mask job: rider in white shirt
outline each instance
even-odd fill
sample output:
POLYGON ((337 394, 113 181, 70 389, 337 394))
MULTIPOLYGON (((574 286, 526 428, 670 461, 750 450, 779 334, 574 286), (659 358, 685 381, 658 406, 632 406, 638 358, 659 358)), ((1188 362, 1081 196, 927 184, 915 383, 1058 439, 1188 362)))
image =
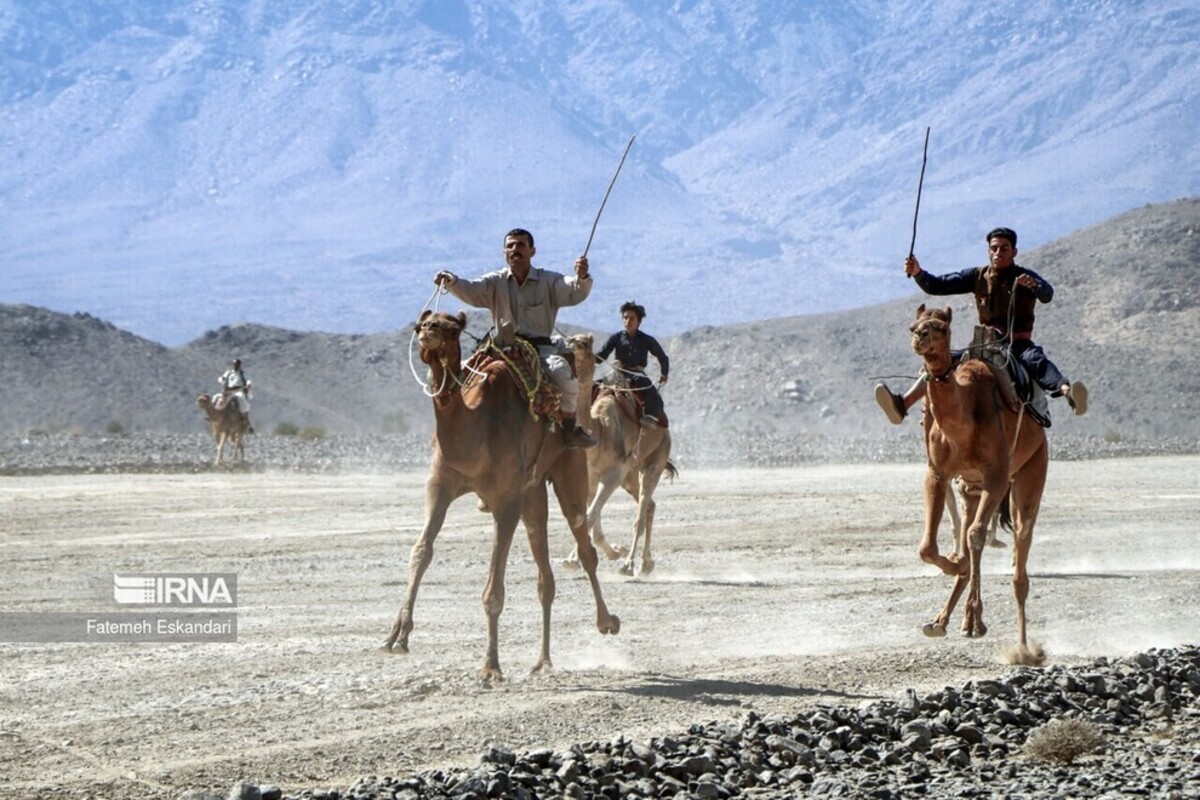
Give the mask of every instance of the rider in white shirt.
POLYGON ((255 433, 253 427, 249 422, 249 398, 251 383, 246 377, 240 359, 235 358, 232 362, 231 367, 220 376, 219 381, 222 386, 221 398, 218 404, 218 408, 223 408, 231 397, 236 401, 238 409, 247 419, 249 433, 255 433))

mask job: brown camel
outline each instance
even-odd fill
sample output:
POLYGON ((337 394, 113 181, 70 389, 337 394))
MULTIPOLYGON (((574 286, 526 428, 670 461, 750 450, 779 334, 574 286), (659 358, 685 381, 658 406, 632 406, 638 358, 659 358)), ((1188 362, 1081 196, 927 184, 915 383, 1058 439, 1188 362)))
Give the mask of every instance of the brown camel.
MULTIPOLYGON (((538 572, 538 595, 542 608, 541 651, 532 672, 550 669, 550 613, 556 590, 547 545, 548 504, 547 479, 551 483, 581 553, 582 562, 590 580, 597 612, 597 629, 603 634, 617 634, 621 620, 606 609, 596 572, 598 559, 586 536, 587 465, 583 450, 566 448, 563 433, 534 416, 522 386, 503 360, 493 360, 465 374, 461 366, 460 338, 467 316, 425 311, 417 325, 420 359, 430 367, 430 388, 436 420, 431 465, 426 490, 426 517, 424 527, 410 554, 409 586, 384 648, 408 653, 408 640, 413 627, 413 608, 422 577, 432 559, 434 543, 452 501, 473 491, 493 514, 494 534, 488 576, 483 593, 483 606, 487 621, 487 653, 480 674, 487 681, 503 680, 498 654, 498 621, 504 605, 507 558, 517 523, 523 521, 538 572)), ((590 339, 576 348, 591 349, 590 339)))
POLYGON ((1030 648, 1027 640, 1025 605, 1029 590, 1028 557, 1048 469, 1048 448, 1043 428, 1006 405, 993 369, 980 360, 965 360, 956 369, 950 347, 951 308, 927 310, 922 303, 911 328, 913 350, 923 358, 928 382, 924 422, 928 467, 924 488, 926 525, 919 550, 920 558, 956 578, 948 600, 936 619, 922 628, 928 636, 943 636, 956 603, 964 590, 968 590, 964 607, 963 634, 976 638, 987 632, 983 619, 980 564, 988 527, 1007 492, 1013 526, 1013 585, 1017 608, 1017 647, 1007 655, 1012 663, 1041 664, 1045 658, 1039 647, 1030 648), (937 532, 952 479, 960 475, 965 486, 966 525, 958 551, 970 553, 968 560, 938 554, 937 532))
MULTIPOLYGON (((673 479, 678 473, 670 459, 671 439, 669 429, 659 426, 644 426, 639 424, 640 415, 628 391, 621 393, 607 388, 592 404, 580 406, 580 424, 597 438, 598 445, 587 450, 589 504, 586 517, 592 545, 612 560, 628 556, 619 572, 631 576, 635 574, 635 561, 639 540, 644 536, 640 574, 648 574, 654 570, 651 543, 656 504, 653 495, 663 474, 673 479), (603 507, 618 487, 623 487, 637 503, 631 546, 613 548, 602 531, 601 514, 603 507)), ((576 356, 576 368, 581 384, 594 385, 595 355, 589 350, 576 356)), ((578 567, 579 559, 577 550, 564 563, 571 567, 578 567)))
POLYGON ((200 394, 196 404, 203 410, 216 441, 217 453, 214 465, 219 467, 225 463, 223 453, 226 442, 232 443, 235 457, 243 463, 245 459, 243 438, 249 427, 248 419, 240 410, 236 402, 230 402, 219 408, 213 397, 208 394, 200 394))

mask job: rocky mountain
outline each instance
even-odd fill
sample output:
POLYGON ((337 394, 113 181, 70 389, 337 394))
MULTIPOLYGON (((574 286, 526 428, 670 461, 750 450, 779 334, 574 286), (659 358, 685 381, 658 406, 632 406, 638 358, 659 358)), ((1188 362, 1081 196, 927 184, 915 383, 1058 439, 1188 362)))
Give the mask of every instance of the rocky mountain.
MULTIPOLYGON (((324 428, 329 434, 429 433, 433 415, 417 379, 424 371, 410 354, 412 323, 375 335, 304 332, 244 324, 220 327, 177 349, 148 341, 85 313, 67 315, 29 306, 0 306, 0 371, 5 377, 0 432, 57 431, 192 432, 204 430, 195 395, 212 390, 231 357, 240 355, 254 384, 254 419, 264 435, 281 422, 324 428)), ((1056 285, 1055 301, 1039 308, 1037 338, 1065 373, 1092 386, 1092 408, 1086 417, 1071 417, 1060 400, 1052 406, 1053 432, 1121 440, 1149 440, 1182 437, 1200 441, 1200 352, 1200 198, 1139 208, 1017 256, 1056 285)), ((908 346, 908 327, 919 302, 953 307, 957 340, 968 337, 974 314, 966 297, 927 298, 918 293, 887 303, 835 313, 769 319, 730 326, 703 326, 662 340, 672 359, 672 376, 664 395, 676 437, 744 451, 763 441, 816 437, 833 443, 851 436, 919 442, 912 421, 896 429, 888 424, 872 403, 871 387, 878 378, 902 388, 920 366, 908 346)), ((472 313, 467 331, 481 337, 489 324, 483 315, 472 313)), ((924 261, 931 272, 945 272, 969 265, 924 261)), ((644 329, 654 335, 653 303, 644 329)), ((613 327, 595 330, 598 339, 614 331, 613 327)), ((980 241, 978 264, 986 256, 980 241)))
POLYGON ((638 135, 589 250, 598 278, 594 302, 569 315, 577 325, 608 326, 623 299, 653 300, 657 330, 671 336, 697 327, 860 307, 904 296, 910 288, 891 266, 908 249, 924 134, 932 129, 918 240, 923 256, 952 264, 975 256, 979 230, 1005 223, 1039 246, 1138 205, 1200 194, 1200 11, 1193 0, 1047 0, 982 5, 971 0, 743 0, 739 2, 615 0, 253 0, 143 0, 133 3, 62 2, 0 4, 0 302, 91 313, 139 335, 176 347, 223 323, 246 322, 289 329, 375 334, 396 329, 428 297, 430 276, 441 267, 472 275, 498 265, 503 232, 518 224, 535 230, 544 266, 566 267, 587 244, 590 226, 626 141, 638 135))

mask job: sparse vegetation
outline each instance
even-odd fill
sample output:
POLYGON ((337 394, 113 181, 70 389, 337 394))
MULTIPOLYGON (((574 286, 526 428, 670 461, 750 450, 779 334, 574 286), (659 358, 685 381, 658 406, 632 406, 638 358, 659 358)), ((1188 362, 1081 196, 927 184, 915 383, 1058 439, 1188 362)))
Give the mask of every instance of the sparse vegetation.
POLYGON ((299 430, 298 435, 300 439, 310 441, 324 438, 326 434, 325 428, 318 426, 306 426, 299 430))
POLYGON ((1031 759, 1054 764, 1072 764, 1078 757, 1102 752, 1105 747, 1105 740, 1099 729, 1091 722, 1077 718, 1054 719, 1031 732, 1025 744, 1024 751, 1031 759))
POLYGON ((299 429, 297 425, 291 422, 284 421, 276 424, 273 430, 273 434, 276 436, 295 436, 299 433, 299 429))
POLYGON ((125 430, 122 424, 115 420, 111 420, 107 425, 105 430, 107 434, 116 435, 121 435, 125 433, 125 430))

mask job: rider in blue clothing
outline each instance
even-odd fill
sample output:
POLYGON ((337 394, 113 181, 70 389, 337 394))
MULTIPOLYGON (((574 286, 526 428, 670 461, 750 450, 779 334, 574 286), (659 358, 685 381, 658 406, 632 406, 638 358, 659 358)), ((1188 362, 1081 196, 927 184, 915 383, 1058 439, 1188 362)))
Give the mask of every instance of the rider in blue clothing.
MULTIPOLYGON (((926 293, 932 295, 973 294, 980 323, 993 329, 1001 340, 1007 344, 1012 355, 1023 363, 1032 379, 1051 397, 1064 396, 1076 415, 1086 413, 1088 399, 1087 388, 1080 382, 1071 383, 1031 339, 1037 302, 1048 303, 1053 299, 1054 288, 1036 273, 1015 263, 1017 234, 1009 228, 997 228, 988 233, 989 266, 972 268, 939 276, 924 271, 915 257, 911 255, 905 261, 905 272, 926 293)), ((920 379, 903 396, 893 393, 883 384, 876 385, 875 394, 877 402, 893 424, 899 424, 911 406, 924 395, 925 383, 920 379)))
POLYGON ((620 307, 623 330, 612 335, 597 354, 597 360, 604 360, 614 353, 620 369, 626 372, 630 388, 641 393, 644 404, 644 415, 641 421, 646 426, 658 425, 663 418, 663 401, 653 382, 645 373, 650 354, 659 362, 659 386, 667 383, 669 372, 669 358, 656 339, 640 330, 640 325, 646 314, 644 307, 631 300, 620 307))

